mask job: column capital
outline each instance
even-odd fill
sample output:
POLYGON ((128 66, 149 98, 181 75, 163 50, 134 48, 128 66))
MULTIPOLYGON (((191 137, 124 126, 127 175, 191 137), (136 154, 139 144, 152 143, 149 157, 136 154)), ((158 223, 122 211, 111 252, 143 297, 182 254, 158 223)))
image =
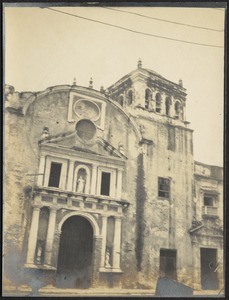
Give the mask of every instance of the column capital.
POLYGON ((49 207, 50 213, 57 213, 58 208, 56 207, 51 206, 49 207))
POLYGON ((104 238, 100 235, 95 235, 94 234, 93 239, 102 239, 104 238))
POLYGON ((123 216, 120 216, 114 215, 115 221, 120 221, 120 223, 123 218, 123 216))
POLYGON ((42 205, 40 204, 33 204, 32 206, 34 211, 39 211, 42 207, 42 205))

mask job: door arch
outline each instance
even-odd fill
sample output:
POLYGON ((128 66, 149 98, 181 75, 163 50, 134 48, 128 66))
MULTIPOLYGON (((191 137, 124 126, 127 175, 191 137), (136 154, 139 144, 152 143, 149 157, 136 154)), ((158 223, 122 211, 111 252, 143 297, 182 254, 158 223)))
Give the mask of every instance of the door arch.
POLYGON ((92 270, 93 238, 93 228, 90 222, 85 218, 81 216, 73 215, 68 218, 63 222, 62 227, 62 232, 60 238, 58 259, 57 270, 57 279, 56 283, 57 287, 66 288, 89 288, 91 285, 92 274, 92 270))

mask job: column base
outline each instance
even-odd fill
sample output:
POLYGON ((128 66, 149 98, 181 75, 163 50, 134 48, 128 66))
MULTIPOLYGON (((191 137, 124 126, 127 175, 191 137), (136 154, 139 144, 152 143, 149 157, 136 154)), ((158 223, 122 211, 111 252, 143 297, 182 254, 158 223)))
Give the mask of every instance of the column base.
POLYGON ((24 268, 38 269, 51 270, 56 270, 56 268, 52 266, 46 264, 36 265, 32 263, 26 263, 24 266, 24 268))

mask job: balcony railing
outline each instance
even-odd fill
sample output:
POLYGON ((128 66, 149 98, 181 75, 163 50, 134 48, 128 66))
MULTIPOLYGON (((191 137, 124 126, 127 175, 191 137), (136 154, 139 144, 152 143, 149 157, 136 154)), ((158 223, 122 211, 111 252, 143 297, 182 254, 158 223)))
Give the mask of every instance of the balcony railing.
POLYGON ((53 205, 57 207, 57 209, 63 208, 67 209, 76 210, 98 211, 107 210, 119 213, 121 213, 123 208, 128 206, 129 202, 125 200, 118 200, 107 196, 91 195, 72 192, 63 191, 58 189, 52 188, 45 188, 35 187, 33 195, 34 203, 38 204, 42 204, 46 206, 53 206, 53 205))
POLYGON ((203 215, 212 216, 216 216, 217 218, 218 214, 218 209, 217 207, 209 206, 204 206, 203 205, 202 210, 203 215))

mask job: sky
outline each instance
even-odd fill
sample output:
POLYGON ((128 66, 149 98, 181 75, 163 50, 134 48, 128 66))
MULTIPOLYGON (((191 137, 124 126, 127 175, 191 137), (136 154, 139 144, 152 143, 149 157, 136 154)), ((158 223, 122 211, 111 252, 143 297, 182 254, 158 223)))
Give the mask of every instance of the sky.
POLYGON ((99 90, 102 85, 106 88, 117 81, 122 77, 137 68, 137 61, 141 58, 143 68, 152 69, 169 80, 178 83, 179 79, 183 79, 183 85, 187 90, 186 120, 190 122, 190 128, 194 129, 194 159, 201 162, 212 165, 223 166, 224 88, 224 24, 225 10, 212 8, 152 7, 115 7, 116 10, 100 7, 66 7, 53 7, 53 9, 79 16, 72 16, 44 8, 34 7, 4 7, 4 61, 5 83, 13 85, 18 92, 27 91, 41 91, 51 86, 62 84, 72 84, 75 76, 77 85, 87 86, 92 76, 94 88, 99 90), (159 36, 159 37, 140 34, 83 19, 78 17, 90 19, 119 26, 136 31, 159 36), (169 38, 203 44, 221 46, 219 47, 204 46, 169 40, 169 38), (117 10, 141 14, 152 18, 122 12, 117 10), (201 27, 199 28, 176 24, 181 23, 201 27), (174 23, 166 22, 160 20, 168 20, 174 23), (206 28, 214 29, 219 31, 207 30, 206 28))

